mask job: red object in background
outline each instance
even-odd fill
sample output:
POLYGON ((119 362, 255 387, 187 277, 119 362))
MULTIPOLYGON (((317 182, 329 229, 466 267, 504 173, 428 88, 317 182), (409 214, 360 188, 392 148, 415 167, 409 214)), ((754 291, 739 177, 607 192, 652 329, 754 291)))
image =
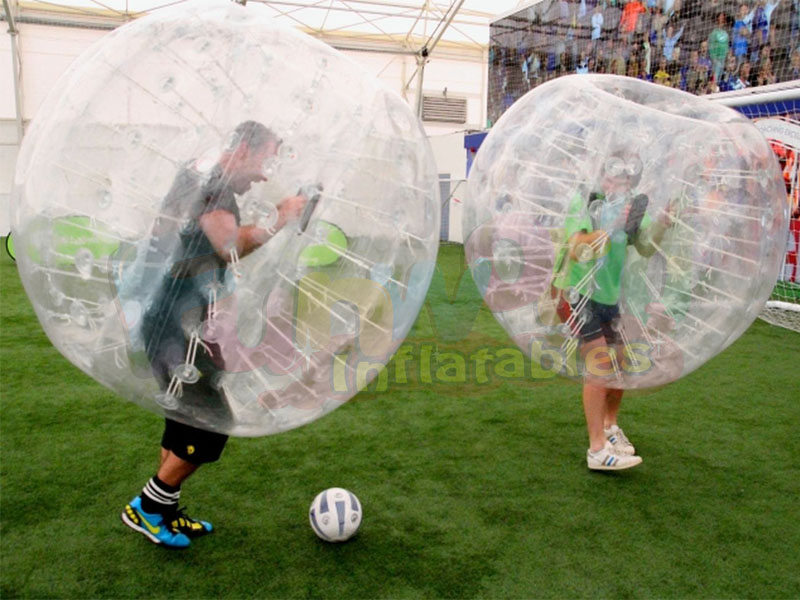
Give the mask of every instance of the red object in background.
POLYGON ((779 161, 783 176, 788 200, 793 207, 790 222, 790 238, 789 247, 785 257, 784 270, 781 276, 786 281, 794 283, 798 282, 798 253, 800 249, 800 214, 796 218, 800 205, 800 166, 798 162, 798 150, 776 140, 770 140, 770 145, 779 161))
POLYGON ((800 218, 794 218, 790 220, 790 233, 792 240, 790 244, 790 248, 786 255, 785 264, 789 271, 786 275, 789 282, 798 282, 798 250, 800 250, 800 218))

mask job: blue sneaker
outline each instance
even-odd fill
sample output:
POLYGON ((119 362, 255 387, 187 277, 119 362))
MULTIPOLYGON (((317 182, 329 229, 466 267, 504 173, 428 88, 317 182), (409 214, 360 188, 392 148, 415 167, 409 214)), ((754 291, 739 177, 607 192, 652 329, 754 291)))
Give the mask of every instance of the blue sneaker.
POLYGON ((184 548, 190 546, 190 539, 183 533, 177 530, 160 514, 145 513, 141 508, 141 498, 137 496, 125 508, 121 514, 121 518, 124 524, 146 536, 151 542, 171 548, 184 548))
POLYGON ((214 528, 210 522, 202 520, 196 520, 188 516, 185 512, 185 508, 179 508, 172 514, 167 517, 170 527, 175 531, 182 533, 189 538, 197 538, 212 532, 214 528))

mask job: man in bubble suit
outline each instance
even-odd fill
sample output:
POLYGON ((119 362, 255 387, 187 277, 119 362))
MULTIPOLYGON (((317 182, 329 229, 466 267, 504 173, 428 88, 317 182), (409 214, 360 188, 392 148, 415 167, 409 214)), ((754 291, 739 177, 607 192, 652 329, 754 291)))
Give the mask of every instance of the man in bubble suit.
POLYGON ((624 390, 607 387, 607 380, 595 374, 612 372, 623 357, 618 329, 622 272, 629 246, 633 245, 643 257, 651 257, 671 222, 668 210, 663 221, 654 223, 646 211, 648 200, 643 194, 635 195, 634 191, 641 178, 643 167, 640 157, 632 151, 619 150, 610 153, 603 166, 601 191, 589 194, 588 199, 579 194, 571 202, 564 226, 565 245, 556 260, 554 286, 558 292, 558 314, 581 342, 581 355, 586 367, 583 389, 583 403, 590 443, 587 455, 587 466, 594 470, 618 470, 634 467, 643 461, 616 422, 624 390))
POLYGON ((200 465, 218 460, 228 439, 226 435, 189 426, 178 421, 181 415, 189 414, 197 421, 224 425, 232 419, 227 403, 215 377, 225 368, 220 362, 219 345, 200 340, 201 328, 213 318, 216 304, 228 267, 266 242, 290 220, 298 217, 306 201, 302 195, 285 198, 278 206, 277 220, 271 228, 265 229, 252 225, 241 226, 236 197, 247 192, 253 183, 266 181, 270 162, 276 157, 281 141, 271 130, 256 121, 245 121, 236 127, 216 164, 206 170, 196 161, 181 168, 162 204, 160 214, 153 227, 147 264, 160 264, 166 270, 142 320, 142 335, 153 372, 162 389, 157 401, 166 409, 167 418, 161 444, 161 460, 156 475, 149 480, 139 495, 126 505, 121 515, 123 522, 155 543, 174 548, 187 547, 191 539, 213 531, 210 523, 191 518, 178 508, 181 485, 200 465))

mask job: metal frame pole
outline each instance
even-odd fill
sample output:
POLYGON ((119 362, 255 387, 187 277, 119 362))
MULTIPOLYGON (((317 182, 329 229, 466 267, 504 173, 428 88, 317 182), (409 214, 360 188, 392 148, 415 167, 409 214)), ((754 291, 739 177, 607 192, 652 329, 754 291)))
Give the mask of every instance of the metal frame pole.
POLYGON ((417 79, 416 102, 416 113, 419 118, 422 118, 423 99, 423 91, 424 69, 429 56, 439 42, 445 32, 452 22, 466 0, 455 0, 452 5, 448 13, 440 24, 444 23, 429 39, 417 54, 417 70, 415 74, 417 79))
POLYGON ((18 49, 18 32, 9 2, 9 0, 3 0, 3 4, 7 20, 9 24, 8 32, 10 36, 11 53, 13 74, 16 115, 17 133, 17 141, 20 143, 24 134, 23 123, 23 113, 21 82, 21 61, 18 49))

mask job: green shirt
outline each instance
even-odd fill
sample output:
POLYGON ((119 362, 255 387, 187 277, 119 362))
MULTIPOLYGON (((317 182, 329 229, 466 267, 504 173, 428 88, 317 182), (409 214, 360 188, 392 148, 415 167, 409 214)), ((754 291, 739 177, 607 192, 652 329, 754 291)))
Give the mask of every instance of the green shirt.
POLYGON ((709 56, 712 60, 723 61, 728 53, 729 45, 729 35, 724 29, 716 28, 711 33, 709 37, 709 56))
MULTIPOLYGON (((627 246, 633 242, 621 228, 606 232, 609 234, 608 251, 604 256, 581 263, 568 257, 567 243, 571 236, 582 231, 589 233, 595 231, 585 198, 576 193, 571 202, 564 226, 564 246, 560 251, 555 263, 556 275, 552 284, 559 289, 575 288, 581 295, 588 295, 596 302, 607 305, 615 305, 619 302, 621 277, 627 253, 627 246), (599 261, 600 265, 591 277, 585 277, 596 266, 599 261)), ((652 221, 646 213, 640 226, 640 232, 649 227, 652 221)))

